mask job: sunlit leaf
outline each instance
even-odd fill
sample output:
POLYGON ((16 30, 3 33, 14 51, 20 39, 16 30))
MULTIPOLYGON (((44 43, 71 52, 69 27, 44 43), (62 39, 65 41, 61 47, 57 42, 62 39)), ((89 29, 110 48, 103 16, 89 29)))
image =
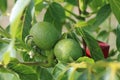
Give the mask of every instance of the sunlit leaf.
POLYGON ((20 21, 23 13, 26 7, 30 2, 30 0, 17 0, 15 5, 12 10, 10 17, 10 21, 11 27, 10 28, 11 32, 10 30, 12 38, 14 39, 16 36, 17 30, 20 26, 18 25, 20 25, 20 21), (22 6, 21 7, 21 5, 22 5, 22 6))
POLYGON ((10 61, 10 57, 16 57, 16 55, 15 51, 13 47, 13 43, 11 42, 8 46, 5 52, 4 52, 2 57, 2 61, 5 67, 10 61))
POLYGON ((76 62, 84 62, 92 64, 94 63, 94 60, 88 57, 80 57, 79 60, 78 58, 76 62))
POLYGON ((68 72, 69 74, 68 73, 69 77, 68 75, 68 80, 74 80, 75 78, 75 74, 74 76, 76 69, 73 67, 71 67, 68 72))
POLYGON ((106 73, 104 74, 105 76, 104 75, 104 80, 119 80, 119 79, 116 74, 117 71, 116 71, 115 67, 111 67, 109 68, 108 66, 106 73))
MULTIPOLYGON (((72 4, 67 4, 63 7, 66 9, 70 11, 72 11, 74 6, 70 5, 72 4)), ((66 11, 65 12, 66 16, 70 16, 71 14, 66 11)))
MULTIPOLYGON (((81 10, 82 13, 85 13, 86 10, 89 2, 90 2, 90 0, 79 0, 79 8, 81 10)), ((92 0, 91 1, 92 1, 92 0)))
POLYGON ((34 0, 35 5, 41 3, 43 1, 41 0, 34 0))
POLYGON ((78 27, 84 27, 90 25, 86 22, 84 21, 80 21, 76 23, 75 26, 78 27))
POLYGON ((26 7, 21 17, 21 19, 20 19, 18 24, 19 24, 17 29, 16 30, 16 36, 15 37, 20 40, 22 41, 23 40, 24 41, 26 36, 29 34, 30 29, 32 26, 32 21, 34 14, 34 6, 33 8, 34 4, 32 0, 27 7, 26 5, 26 7))
POLYGON ((8 51, 4 53, 3 60, 3 64, 6 65, 9 63, 10 59, 10 52, 8 51))

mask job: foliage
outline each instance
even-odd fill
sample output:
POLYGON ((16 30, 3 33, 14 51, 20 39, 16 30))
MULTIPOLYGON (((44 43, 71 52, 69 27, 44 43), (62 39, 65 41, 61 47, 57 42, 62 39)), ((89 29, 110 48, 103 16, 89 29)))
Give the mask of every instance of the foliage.
MULTIPOLYGON (((58 80, 120 80, 120 22, 120 0, 15 0, 14 5, 12 9, 10 14, 9 25, 4 30, 4 26, 0 26, 0 80, 58 80), (113 45, 109 45, 110 39, 111 34, 114 34, 116 38, 115 42, 116 46, 113 48, 110 47, 113 45), (59 43, 60 47, 57 45, 57 51, 55 47, 59 41, 63 41, 62 43, 59 43), (75 42, 66 42, 66 43, 62 40, 67 40, 67 39, 75 42), (117 21, 118 26, 113 26, 115 21, 113 20, 117 21), (44 23, 44 25, 39 26, 34 26, 40 23, 44 23), (46 44, 50 42, 51 40, 52 44, 46 44), (40 48, 44 46, 49 48, 40 48), (56 39, 54 39, 54 35, 56 35, 56 39), (31 30, 33 34, 30 33, 31 30), (39 28, 42 26, 42 29, 39 28), (115 16, 113 19, 113 15, 115 16), (47 29, 46 26, 44 26, 47 25, 47 29)), ((8 5, 7 0, 0 0, 0 17, 7 14, 8 5)))

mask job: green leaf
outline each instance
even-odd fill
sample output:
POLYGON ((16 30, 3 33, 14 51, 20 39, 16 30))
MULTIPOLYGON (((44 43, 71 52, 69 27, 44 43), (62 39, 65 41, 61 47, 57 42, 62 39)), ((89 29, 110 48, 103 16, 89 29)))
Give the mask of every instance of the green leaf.
POLYGON ((90 7, 91 9, 92 7, 92 10, 96 11, 100 8, 105 5, 105 1, 107 0, 92 0, 89 5, 90 7))
POLYGON ((112 57, 116 55, 117 51, 117 50, 112 49, 109 53, 109 57, 112 57))
POLYGON ((10 23, 11 25, 10 30, 12 38, 13 39, 15 39, 16 35, 17 32, 20 26, 21 22, 21 18, 26 7, 30 2, 30 0, 17 0, 15 5, 12 10, 10 17, 10 23))
POLYGON ((54 80, 52 75, 46 68, 42 68, 38 67, 37 71, 39 76, 39 79, 42 80, 54 80))
POLYGON ((31 74, 33 73, 29 74, 19 74, 21 80, 38 80, 38 78, 37 74, 31 74))
POLYGON ((2 11, 4 13, 7 9, 7 0, 0 0, 0 11, 2 11))
POLYGON ((12 80, 20 80, 18 77, 13 74, 9 73, 6 73, 0 72, 0 80, 9 80, 7 79, 12 80))
POLYGON ((75 25, 79 27, 84 27, 84 29, 92 31, 96 30, 109 16, 111 12, 111 9, 109 4, 105 5, 104 6, 100 8, 95 17, 96 18, 93 18, 86 22, 82 21, 79 22, 75 25))
POLYGON ((32 26, 32 21, 34 14, 34 10, 33 12, 34 8, 34 4, 33 0, 31 0, 31 1, 27 8, 26 9, 24 16, 24 20, 22 24, 23 27, 22 32, 22 39, 24 40, 27 35, 28 35, 30 30, 32 26))
POLYGON ((81 13, 85 13, 85 12, 87 8, 87 6, 89 2, 89 0, 79 0, 79 9, 83 12, 81 13))
POLYGON ((59 62, 58 65, 57 63, 53 70, 52 75, 54 76, 55 80, 67 80, 68 76, 66 73, 66 72, 68 69, 67 70, 66 65, 59 62))
MULTIPOLYGON (((79 39, 74 32, 70 32, 67 34, 67 38, 69 38, 73 39, 79 43, 79 39)), ((81 46, 80 47, 82 50, 81 46)))
POLYGON ((109 0, 111 8, 113 12, 119 23, 120 23, 120 0, 109 0))
POLYGON ((7 79, 12 80, 20 80, 18 75, 12 71, 9 70, 9 69, 2 67, 0 67, 0 80, 9 80, 7 79), (7 77, 6 78, 6 76, 7 76, 7 77))
POLYGON ((108 5, 106 5, 102 7, 101 8, 98 12, 96 16, 96 20, 92 26, 98 26, 107 19, 111 12, 110 5, 106 4, 108 5))
POLYGON ((62 28, 63 23, 65 20, 65 12, 62 6, 59 4, 55 2, 54 2, 50 4, 44 16, 44 21, 49 22, 55 25, 56 28, 60 33, 62 28))
POLYGON ((97 40, 103 41, 107 41, 108 40, 109 32, 105 31, 107 30, 102 30, 97 36, 97 40))
POLYGON ((85 28, 93 31, 97 29, 109 16, 111 12, 110 5, 108 4, 106 5, 105 5, 102 7, 100 9, 97 13, 96 17, 94 18, 89 21, 88 20, 88 24, 85 28))
MULTIPOLYGON (((70 4, 67 4, 63 7, 67 10, 72 11, 74 7, 74 6, 70 4)), ((67 16, 71 16, 71 14, 69 12, 65 11, 65 15, 67 16)))
POLYGON ((102 52, 98 44, 98 43, 88 32, 81 28, 77 28, 79 32, 85 41, 85 42, 90 50, 91 55, 94 60, 97 61, 103 59, 104 59, 103 53, 102 52))
POLYGON ((45 8, 47 4, 43 3, 45 2, 41 0, 39 2, 38 0, 35 4, 35 10, 36 14, 40 14, 38 13, 41 12, 43 8, 45 8))
POLYGON ((73 5, 77 5, 77 0, 64 0, 64 1, 69 3, 73 5))
POLYGON ((0 26, 0 35, 4 36, 9 38, 10 36, 10 35, 4 28, 0 26))
POLYGON ((32 26, 32 20, 34 13, 34 3, 32 0, 27 7, 25 9, 22 15, 21 20, 20 19, 19 25, 17 29, 16 35, 17 39, 21 40, 22 41, 23 40, 24 41, 26 36, 29 34, 30 29, 32 26))
POLYGON ((15 61, 13 61, 8 64, 8 68, 19 74, 33 74, 37 72, 31 67, 23 64, 21 64, 15 61))
POLYGON ((118 51, 120 52, 120 25, 118 25, 116 32, 116 46, 118 51))
POLYGON ((69 77, 68 75, 68 80, 74 80, 75 78, 75 74, 74 76, 76 69, 73 67, 71 67, 68 72, 69 74, 68 73, 69 77))
POLYGON ((17 73, 19 76, 21 80, 38 80, 38 77, 36 73, 36 70, 29 66, 22 64, 21 64, 17 62, 15 61, 17 60, 14 60, 10 62, 7 67, 11 70, 17 73))

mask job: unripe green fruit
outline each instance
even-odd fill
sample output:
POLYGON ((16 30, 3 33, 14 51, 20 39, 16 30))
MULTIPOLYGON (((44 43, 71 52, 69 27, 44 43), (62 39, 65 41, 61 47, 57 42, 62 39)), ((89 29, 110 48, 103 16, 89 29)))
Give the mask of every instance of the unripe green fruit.
POLYGON ((55 45, 54 50, 55 55, 58 60, 62 62, 70 62, 76 60, 80 57, 82 56, 82 50, 79 44, 79 42, 78 44, 75 40, 71 39, 64 39, 60 41, 55 45))
POLYGON ((33 37, 33 40, 38 47, 42 49, 51 49, 56 42, 59 38, 60 35, 56 29, 51 23, 45 22, 40 22, 38 23, 37 23, 32 27, 30 31, 30 35, 34 36, 33 37))

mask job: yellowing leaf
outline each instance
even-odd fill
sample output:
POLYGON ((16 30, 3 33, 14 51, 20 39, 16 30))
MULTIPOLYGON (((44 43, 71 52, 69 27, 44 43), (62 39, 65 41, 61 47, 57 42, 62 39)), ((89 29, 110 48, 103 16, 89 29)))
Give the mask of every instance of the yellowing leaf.
POLYGON ((10 52, 8 50, 5 54, 4 52, 3 59, 3 63, 5 67, 9 62, 10 60, 10 52))
POLYGON ((3 55, 3 57, 2 61, 4 66, 6 66, 10 61, 10 57, 16 57, 16 54, 15 54, 13 46, 14 44, 12 41, 8 46, 7 50, 6 51, 3 55))

